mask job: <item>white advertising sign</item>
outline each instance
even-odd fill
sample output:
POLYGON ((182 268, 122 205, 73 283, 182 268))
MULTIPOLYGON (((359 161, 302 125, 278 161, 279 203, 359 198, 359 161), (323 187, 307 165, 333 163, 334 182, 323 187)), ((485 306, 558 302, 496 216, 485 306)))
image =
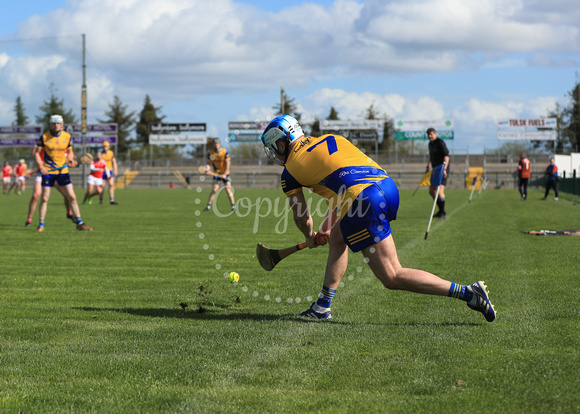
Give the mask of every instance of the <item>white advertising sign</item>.
POLYGON ((149 143, 152 145, 184 145, 188 144, 197 145, 203 144, 207 142, 207 138, 206 134, 185 135, 179 134, 151 134, 149 137, 149 143))
POLYGON ((380 126, 380 121, 376 120, 356 120, 352 121, 332 120, 320 120, 320 130, 333 130, 337 131, 342 130, 377 130, 380 126))
POLYGON ((499 130, 498 133, 498 140, 538 140, 555 141, 557 138, 557 132, 553 130, 541 131, 503 131, 499 130))

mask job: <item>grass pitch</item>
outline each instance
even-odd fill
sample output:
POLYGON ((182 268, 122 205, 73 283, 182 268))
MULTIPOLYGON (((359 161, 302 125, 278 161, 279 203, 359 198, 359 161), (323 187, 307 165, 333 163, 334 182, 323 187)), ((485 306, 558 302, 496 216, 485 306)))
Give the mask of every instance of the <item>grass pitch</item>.
POLYGON ((263 271, 254 257, 257 241, 278 249, 303 241, 290 216, 284 213, 285 201, 280 190, 237 190, 238 214, 230 215, 226 196, 221 193, 216 211, 201 213, 209 193, 205 190, 126 190, 117 192, 118 206, 102 205, 81 206, 83 218, 95 231, 79 233, 66 217, 59 193, 52 194, 44 232, 39 234, 24 225, 29 194, 0 196, 2 251, 0 270, 0 412, 78 412, 293 412, 419 412, 562 413, 579 412, 579 267, 580 236, 530 236, 520 231, 580 228, 580 207, 577 199, 539 201, 543 194, 532 190, 527 202, 520 202, 518 191, 487 190, 468 203, 468 190, 447 191, 448 219, 434 221, 427 241, 423 240, 432 201, 425 192, 402 191, 399 217, 391 224, 402 265, 431 271, 444 278, 466 284, 485 279, 499 317, 492 324, 458 300, 385 290, 369 271, 360 254, 351 255, 349 266, 333 304, 333 323, 302 320, 294 316, 308 307, 320 291, 327 253, 325 248, 301 251, 280 262, 272 272, 263 271), (223 276, 232 271, 240 273, 240 283, 234 286, 223 276))

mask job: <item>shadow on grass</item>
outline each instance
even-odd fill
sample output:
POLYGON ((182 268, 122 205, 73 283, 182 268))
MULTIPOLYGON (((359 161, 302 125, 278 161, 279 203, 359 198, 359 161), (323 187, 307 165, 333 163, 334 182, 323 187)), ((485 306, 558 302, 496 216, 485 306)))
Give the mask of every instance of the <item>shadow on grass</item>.
POLYGON ((225 320, 248 319, 263 321, 264 320, 275 320, 286 319, 296 315, 281 315, 246 313, 224 314, 221 310, 209 309, 205 309, 200 312, 197 308, 184 310, 176 308, 175 309, 161 308, 105 308, 83 307, 76 307, 75 310, 80 310, 90 312, 115 312, 128 314, 136 316, 159 318, 173 318, 190 319, 213 320, 225 320))
POLYGON ((202 313, 196 309, 189 309, 185 311, 180 309, 154 308, 106 308, 84 307, 76 307, 72 309, 90 312, 115 312, 128 314, 136 316, 158 318, 174 318, 187 319, 210 320, 235 320, 278 321, 285 320, 306 323, 314 323, 338 325, 345 325, 358 326, 362 325, 385 326, 409 326, 454 327, 479 326, 485 323, 465 322, 356 322, 324 321, 300 317, 295 314, 285 314, 279 315, 239 312, 224 314, 221 310, 205 309, 202 313))

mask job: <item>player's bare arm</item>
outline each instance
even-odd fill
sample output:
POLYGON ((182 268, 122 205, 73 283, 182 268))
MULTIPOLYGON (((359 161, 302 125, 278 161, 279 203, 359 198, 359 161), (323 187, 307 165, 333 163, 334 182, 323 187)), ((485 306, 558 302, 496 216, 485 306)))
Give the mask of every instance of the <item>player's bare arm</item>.
POLYGON ((44 167, 43 159, 42 161, 40 154, 40 151, 36 151, 33 155, 36 162, 39 167, 39 170, 42 175, 44 175, 48 174, 48 170, 44 167))
POLYGON ((116 157, 113 156, 112 160, 113 172, 113 176, 116 177, 117 175, 117 166, 116 157))
POLYGON ((322 246, 328 244, 329 236, 332 230, 338 219, 338 212, 334 209, 329 209, 328 213, 325 219, 315 237, 315 242, 318 246, 322 246))
POLYGON ((308 247, 311 248, 317 247, 315 240, 316 234, 313 229, 313 220, 308 210, 305 198, 303 192, 298 193, 290 196, 288 199, 293 212, 294 221, 297 227, 305 236, 308 247))
POLYGON ((74 152, 72 146, 68 149, 67 154, 67 162, 68 166, 73 167, 74 167, 78 164, 77 163, 74 159, 74 152))

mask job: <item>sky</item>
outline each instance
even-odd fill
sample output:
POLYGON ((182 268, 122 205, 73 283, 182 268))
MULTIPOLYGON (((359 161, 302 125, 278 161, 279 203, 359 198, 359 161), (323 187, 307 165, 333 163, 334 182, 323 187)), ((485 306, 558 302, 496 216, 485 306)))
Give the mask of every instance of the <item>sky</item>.
POLYGON ((297 104, 303 120, 325 119, 333 106, 342 120, 360 120, 371 105, 380 114, 396 120, 454 120, 455 138, 451 145, 455 153, 480 153, 497 147, 497 119, 544 117, 558 105, 569 105, 569 93, 580 79, 580 8, 575 0, 404 0, 282 0, 51 0, 0 1, 0 127, 14 124, 16 99, 20 96, 31 124, 53 91, 80 118, 82 72, 82 33, 86 36, 86 70, 89 124, 104 118, 115 95, 134 112, 140 113, 147 94, 168 123, 207 123, 207 135, 227 138, 229 121, 265 121, 275 116, 273 106, 279 103, 281 87, 297 104))

